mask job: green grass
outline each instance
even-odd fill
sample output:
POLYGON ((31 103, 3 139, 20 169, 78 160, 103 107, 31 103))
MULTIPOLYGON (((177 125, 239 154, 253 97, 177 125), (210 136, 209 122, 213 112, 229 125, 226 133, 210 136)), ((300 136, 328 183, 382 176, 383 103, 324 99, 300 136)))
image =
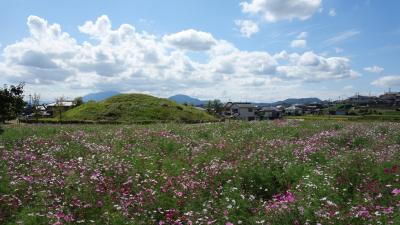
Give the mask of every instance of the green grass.
POLYGON ((294 116, 285 116, 286 119, 294 119, 315 120, 323 120, 344 121, 383 121, 400 122, 400 115, 394 114, 385 114, 381 115, 354 115, 356 116, 348 115, 314 115, 294 116))
POLYGON ((127 123, 144 122, 142 123, 150 122, 163 121, 186 122, 190 123, 203 121, 204 122, 215 121, 215 118, 207 113, 196 109, 190 106, 181 105, 167 99, 164 99, 142 94, 121 94, 100 102, 89 102, 68 111, 63 114, 63 120, 76 121, 92 121, 115 122, 127 123))

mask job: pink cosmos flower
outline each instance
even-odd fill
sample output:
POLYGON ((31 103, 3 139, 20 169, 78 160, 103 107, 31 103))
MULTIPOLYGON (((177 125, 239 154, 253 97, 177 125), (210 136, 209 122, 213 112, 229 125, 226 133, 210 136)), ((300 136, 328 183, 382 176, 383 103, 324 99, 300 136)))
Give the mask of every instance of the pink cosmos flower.
POLYGON ((66 215, 62 212, 58 212, 54 215, 59 219, 60 218, 64 218, 65 216, 66 215))
POLYGON ((363 217, 367 218, 370 217, 369 211, 367 210, 361 210, 357 212, 356 215, 358 217, 363 217))
POLYGON ((392 214, 393 212, 393 207, 388 207, 386 208, 385 208, 383 212, 386 214, 392 214))
POLYGON ((400 189, 396 188, 392 191, 392 193, 395 197, 396 196, 400 194, 400 189))
POLYGON ((294 194, 289 191, 287 191, 285 195, 287 201, 290 203, 295 201, 295 197, 294 194))
POLYGON ((235 225, 233 223, 229 222, 227 222, 226 225, 235 225))
POLYGON ((229 214, 227 209, 224 209, 224 216, 227 216, 229 214))
POLYGON ((22 179, 30 183, 33 181, 33 177, 31 176, 25 176, 21 177, 24 178, 22 179))

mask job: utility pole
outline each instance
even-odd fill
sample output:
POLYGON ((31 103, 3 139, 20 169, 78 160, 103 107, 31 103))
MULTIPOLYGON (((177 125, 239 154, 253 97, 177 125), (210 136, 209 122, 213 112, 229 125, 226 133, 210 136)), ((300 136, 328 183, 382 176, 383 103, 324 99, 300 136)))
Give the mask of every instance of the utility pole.
POLYGON ((331 117, 330 112, 331 104, 331 100, 329 97, 328 102, 328 116, 329 120, 331 117))

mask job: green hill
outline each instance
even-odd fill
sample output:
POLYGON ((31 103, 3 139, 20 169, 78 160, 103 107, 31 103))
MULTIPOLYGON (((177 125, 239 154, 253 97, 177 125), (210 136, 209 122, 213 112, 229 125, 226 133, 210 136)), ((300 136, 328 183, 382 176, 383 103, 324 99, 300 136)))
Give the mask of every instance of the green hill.
POLYGON ((100 102, 91 101, 80 106, 67 111, 63 115, 63 120, 74 120, 97 121, 117 122, 128 123, 165 121, 186 122, 213 121, 216 119, 207 113, 189 106, 180 105, 168 99, 164 99, 142 94, 121 94, 112 97, 100 102))

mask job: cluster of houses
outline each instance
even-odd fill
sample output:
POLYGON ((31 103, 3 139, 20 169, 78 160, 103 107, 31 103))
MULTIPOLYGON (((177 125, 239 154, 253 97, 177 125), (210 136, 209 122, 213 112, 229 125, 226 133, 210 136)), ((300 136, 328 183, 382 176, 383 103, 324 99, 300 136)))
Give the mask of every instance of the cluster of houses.
POLYGON ((400 106, 400 92, 394 92, 388 91, 390 92, 386 92, 382 95, 378 96, 364 96, 357 94, 343 101, 346 103, 354 104, 359 105, 370 105, 388 107, 396 107, 400 106))
POLYGON ((75 107, 76 103, 74 101, 70 101, 66 100, 68 101, 53 102, 53 103, 39 105, 35 106, 31 103, 30 103, 24 108, 23 117, 28 118, 32 118, 37 117, 46 118, 53 117, 56 113, 56 111, 66 111, 71 108, 75 107))
POLYGON ((263 107, 247 102, 229 102, 224 105, 221 116, 227 119, 238 119, 250 121, 255 120, 269 120, 278 119, 285 115, 290 116, 313 115, 320 115, 326 113, 333 115, 346 115, 349 113, 349 109, 355 107, 369 107, 396 108, 400 107, 400 92, 393 92, 389 91, 379 96, 364 96, 357 94, 345 100, 330 102, 326 101, 307 104, 299 104, 289 105, 285 104, 272 107, 263 107), (338 104, 349 106, 346 108, 339 109, 330 106, 333 106, 338 104))
POLYGON ((266 107, 259 107, 254 104, 246 102, 229 102, 224 105, 222 113, 222 117, 229 119, 239 119, 248 121, 259 120, 269 120, 280 119, 284 115, 290 115, 294 116, 303 115, 319 115, 326 106, 320 103, 302 104, 297 104, 289 106, 285 105, 279 105, 275 107, 270 106, 266 107))

